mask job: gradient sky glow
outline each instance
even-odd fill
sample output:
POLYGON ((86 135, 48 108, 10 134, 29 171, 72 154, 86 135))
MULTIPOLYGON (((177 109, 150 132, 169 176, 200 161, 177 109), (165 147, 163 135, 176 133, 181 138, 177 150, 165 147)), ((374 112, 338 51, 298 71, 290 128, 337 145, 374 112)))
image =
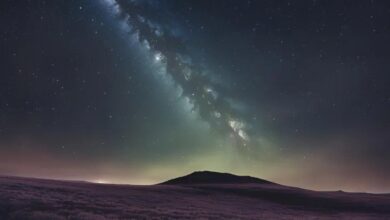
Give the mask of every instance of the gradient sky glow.
POLYGON ((313 1, 261 0, 256 1, 210 0, 185 1, 179 0, 85 0, 33 1, 13 0, 0 2, 1 32, 0 39, 2 72, 0 77, 0 174, 62 179, 76 179, 107 183, 151 184, 199 170, 213 170, 254 176, 283 184, 313 189, 380 192, 390 192, 390 113, 390 22, 390 3, 384 0, 313 1))

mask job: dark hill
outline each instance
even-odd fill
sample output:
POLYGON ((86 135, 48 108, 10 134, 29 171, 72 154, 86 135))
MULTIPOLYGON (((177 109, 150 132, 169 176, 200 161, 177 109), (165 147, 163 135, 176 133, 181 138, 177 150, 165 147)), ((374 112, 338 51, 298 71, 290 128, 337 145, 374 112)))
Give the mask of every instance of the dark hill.
POLYGON ((57 220, 73 219, 71 220, 146 219, 240 219, 244 220, 261 219, 326 219, 330 220, 351 219, 390 219, 390 196, 386 194, 378 194, 335 192, 321 192, 307 190, 275 184, 257 178, 210 172, 196 172, 187 176, 168 181, 163 185, 135 186, 127 185, 100 184, 85 182, 50 180, 0 176, 0 220, 40 220, 44 219, 57 220), (256 183, 254 184, 239 184, 241 183, 256 183))
POLYGON ((160 184, 165 185, 169 185, 192 184, 247 184, 251 183, 262 184, 274 184, 274 183, 261 179, 249 176, 239 176, 227 173, 223 173, 207 171, 197 171, 185 176, 169 180, 160 184))

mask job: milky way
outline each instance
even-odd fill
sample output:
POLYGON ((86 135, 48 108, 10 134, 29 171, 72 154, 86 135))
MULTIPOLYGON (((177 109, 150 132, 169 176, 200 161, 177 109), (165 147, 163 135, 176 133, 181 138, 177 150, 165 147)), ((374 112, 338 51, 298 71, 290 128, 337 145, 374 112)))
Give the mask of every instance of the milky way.
POLYGON ((188 101, 192 106, 192 110, 198 113, 203 120, 209 123, 211 127, 228 135, 235 138, 238 146, 250 147, 251 139, 248 133, 249 125, 232 106, 227 96, 218 90, 218 82, 213 81, 210 76, 210 72, 204 64, 194 61, 186 47, 185 42, 185 38, 180 34, 174 32, 179 27, 172 27, 172 23, 164 24, 159 22, 155 12, 159 9, 153 6, 155 3, 144 1, 106 0, 107 6, 122 23, 123 30, 128 32, 130 40, 135 40, 146 49, 165 74, 169 75, 180 92, 180 97, 188 101))

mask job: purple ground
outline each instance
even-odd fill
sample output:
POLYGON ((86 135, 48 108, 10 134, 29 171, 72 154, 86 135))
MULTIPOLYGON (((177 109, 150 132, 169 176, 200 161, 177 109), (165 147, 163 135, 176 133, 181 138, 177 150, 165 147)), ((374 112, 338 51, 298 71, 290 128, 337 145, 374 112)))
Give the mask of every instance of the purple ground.
POLYGON ((116 185, 105 185, 82 182, 72 182, 34 179, 10 177, 0 177, 0 219, 37 219, 41 220, 50 219, 86 219, 90 220, 109 219, 390 219, 390 194, 379 195, 375 194, 332 192, 317 192, 282 186, 275 184, 260 183, 242 184, 201 184, 138 186, 116 185))

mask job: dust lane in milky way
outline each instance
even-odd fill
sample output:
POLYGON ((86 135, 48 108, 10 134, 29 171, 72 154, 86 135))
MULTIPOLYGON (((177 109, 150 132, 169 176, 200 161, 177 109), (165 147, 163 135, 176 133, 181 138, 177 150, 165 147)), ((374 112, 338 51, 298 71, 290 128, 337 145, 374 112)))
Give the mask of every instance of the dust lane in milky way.
POLYGON ((213 82, 209 76, 210 72, 197 62, 193 60, 186 47, 185 42, 185 38, 179 34, 175 34, 172 30, 180 28, 158 23, 156 16, 151 15, 158 13, 158 8, 153 8, 153 3, 149 2, 110 0, 105 0, 106 5, 120 21, 124 23, 123 31, 129 31, 129 39, 135 40, 141 44, 144 48, 150 52, 149 54, 161 69, 156 71, 168 75, 173 81, 180 91, 180 97, 185 99, 192 106, 192 110, 199 114, 203 120, 207 121, 213 128, 236 138, 238 146, 247 147, 251 140, 247 132, 248 126, 244 119, 241 118, 240 114, 233 109, 225 95, 216 89, 221 86, 216 82, 213 82))

